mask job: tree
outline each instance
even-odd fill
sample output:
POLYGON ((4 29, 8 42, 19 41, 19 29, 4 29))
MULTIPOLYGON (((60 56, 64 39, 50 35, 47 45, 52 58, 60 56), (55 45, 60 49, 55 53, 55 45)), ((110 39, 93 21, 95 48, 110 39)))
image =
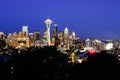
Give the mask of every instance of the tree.
POLYGON ((0 52, 3 50, 6 45, 6 44, 5 40, 0 40, 0 52))

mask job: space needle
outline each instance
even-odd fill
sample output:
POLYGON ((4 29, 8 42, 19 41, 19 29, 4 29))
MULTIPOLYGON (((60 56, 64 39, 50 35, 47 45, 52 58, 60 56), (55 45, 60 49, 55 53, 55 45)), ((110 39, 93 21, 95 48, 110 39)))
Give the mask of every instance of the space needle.
POLYGON ((50 20, 49 18, 44 21, 46 25, 47 29, 47 43, 50 47, 50 28, 52 21, 53 20, 50 20))

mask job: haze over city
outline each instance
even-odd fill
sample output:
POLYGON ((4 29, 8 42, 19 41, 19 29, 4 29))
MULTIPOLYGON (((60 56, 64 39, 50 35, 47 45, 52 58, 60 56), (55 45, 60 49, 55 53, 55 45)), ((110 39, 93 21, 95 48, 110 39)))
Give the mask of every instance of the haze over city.
POLYGON ((46 27, 44 21, 49 15, 49 17, 53 22, 51 26, 51 32, 54 24, 58 24, 58 31, 63 31, 65 27, 68 27, 70 31, 70 32, 75 31, 78 36, 84 39, 85 38, 92 36, 93 37, 101 39, 120 39, 120 34, 119 30, 120 26, 120 15, 119 17, 120 11, 120 5, 119 7, 120 1, 118 0, 75 0, 74 1, 62 0, 58 1, 54 0, 34 0, 26 1, 22 0, 18 1, 14 0, 10 1, 9 0, 5 1, 6 0, 1 0, 0 3, 0 31, 7 33, 19 32, 20 31, 22 26, 25 25, 29 26, 29 32, 33 32, 37 29, 41 31, 42 32, 44 31, 46 27))

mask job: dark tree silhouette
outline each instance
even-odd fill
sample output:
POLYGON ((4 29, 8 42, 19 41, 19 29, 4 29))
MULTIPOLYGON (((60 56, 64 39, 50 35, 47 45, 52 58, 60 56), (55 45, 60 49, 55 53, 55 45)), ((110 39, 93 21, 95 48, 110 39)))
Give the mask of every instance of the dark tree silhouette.
POLYGON ((3 50, 6 44, 7 43, 3 40, 0 40, 0 52, 3 50))
POLYGON ((115 73, 120 71, 118 62, 117 58, 113 54, 109 54, 105 51, 100 52, 95 55, 88 55, 88 60, 86 61, 82 61, 84 62, 80 64, 76 63, 68 63, 68 59, 69 60, 67 55, 59 52, 56 47, 53 46, 49 47, 47 46, 42 48, 38 47, 33 47, 25 49, 19 50, 15 49, 13 50, 14 54, 10 55, 10 56, 6 54, 5 56, 8 56, 9 58, 6 63, 1 62, 4 60, 0 59, 1 69, 1 73, 3 77, 0 77, 0 80, 4 79, 5 80, 43 80, 79 80, 92 80, 108 80, 109 78, 113 78, 116 80, 116 78, 119 78, 117 73, 115 73), (13 71, 15 72, 13 74, 9 73, 11 72, 11 67, 14 67, 13 71), (7 76, 6 78, 3 76, 7 76), (3 73, 5 74, 2 74, 3 73))

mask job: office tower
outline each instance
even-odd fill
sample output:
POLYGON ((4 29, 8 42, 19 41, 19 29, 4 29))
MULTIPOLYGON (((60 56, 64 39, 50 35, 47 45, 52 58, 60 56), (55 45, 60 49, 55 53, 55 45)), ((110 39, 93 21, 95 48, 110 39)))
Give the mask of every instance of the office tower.
POLYGON ((63 43, 63 32, 60 32, 58 35, 58 39, 59 39, 61 46, 63 43))
POLYGON ((72 32, 72 39, 74 45, 76 41, 76 36, 75 32, 72 32))
POLYGON ((42 37, 39 31, 37 29, 34 33, 33 37, 34 39, 34 44, 35 46, 39 46, 40 45, 42 41, 41 42, 42 38, 42 37))
POLYGON ((33 38, 34 36, 34 41, 39 40, 41 39, 41 35, 39 31, 37 29, 34 33, 33 38))
POLYGON ((51 45, 54 46, 55 45, 55 41, 56 41, 55 37, 52 37, 51 40, 51 45))
POLYGON ((17 40, 19 36, 22 37, 22 32, 21 34, 17 34, 16 32, 13 33, 13 37, 14 45, 12 46, 17 47, 18 45, 18 40, 17 40))
POLYGON ((66 27, 64 30, 64 44, 68 45, 66 44, 68 44, 69 32, 68 28, 66 27))
POLYGON ((44 46, 47 46, 48 45, 47 40, 47 28, 44 32, 44 36, 42 36, 42 42, 44 46))
POLYGON ((28 35, 28 26, 23 26, 22 28, 22 32, 23 32, 25 37, 29 36, 28 35))
POLYGON ((87 47, 91 47, 91 42, 89 38, 85 40, 86 46, 87 47))
POLYGON ((34 46, 34 33, 29 33, 29 38, 30 46, 34 46))
POLYGON ((15 32, 13 34, 14 38, 18 38, 19 36, 19 34, 15 32))
POLYGON ((72 37, 74 40, 76 36, 75 32, 72 32, 72 37))
POLYGON ((73 39, 72 35, 69 35, 69 41, 68 41, 70 46, 72 46, 73 43, 73 39))
POLYGON ((52 21, 53 20, 47 19, 43 22, 45 22, 47 29, 47 38, 46 36, 47 40, 47 43, 50 47, 50 28, 52 21))
POLYGON ((51 44, 53 45, 57 45, 55 44, 59 42, 57 41, 58 39, 58 34, 57 30, 58 26, 57 24, 54 24, 53 33, 51 40, 51 44))
POLYGON ((24 38, 24 36, 23 32, 19 32, 18 38, 19 37, 20 38, 24 38))
POLYGON ((14 47, 17 47, 15 48, 20 47, 30 47, 30 40, 28 36, 27 37, 28 33, 27 26, 23 26, 22 31, 23 32, 19 32, 17 39, 16 37, 14 41, 15 42, 14 47))
POLYGON ((64 29, 64 35, 67 34, 69 34, 69 31, 67 27, 64 29))
POLYGON ((58 36, 59 37, 63 37, 63 32, 60 32, 58 36))
POLYGON ((57 30, 58 32, 57 28, 58 30, 58 25, 56 24, 54 24, 53 35, 53 37, 57 37, 58 33, 57 30))

